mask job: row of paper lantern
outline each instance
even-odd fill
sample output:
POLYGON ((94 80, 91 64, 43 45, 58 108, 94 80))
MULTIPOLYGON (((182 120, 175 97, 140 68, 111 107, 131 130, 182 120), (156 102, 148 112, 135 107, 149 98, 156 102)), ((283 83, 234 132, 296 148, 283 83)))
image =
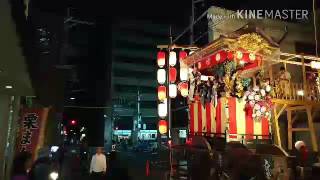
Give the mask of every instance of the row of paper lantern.
MULTIPOLYGON (((157 57, 157 63, 159 68, 157 72, 157 79, 159 84, 158 89, 158 98, 160 102, 158 105, 158 115, 161 119, 158 124, 158 129, 160 134, 164 134, 167 133, 168 129, 167 121, 164 119, 166 118, 168 113, 167 94, 167 88, 164 84, 166 83, 167 79, 166 70, 162 68, 166 65, 166 53, 162 51, 159 51, 157 57)), ((176 65, 177 61, 177 56, 176 52, 170 50, 169 55, 169 78, 168 80, 170 84, 169 85, 169 92, 168 94, 170 98, 175 98, 177 95, 178 90, 180 91, 182 96, 186 97, 188 94, 188 84, 185 82, 180 83, 178 86, 175 84, 177 80, 177 70, 174 66, 176 65)), ((185 51, 180 51, 179 54, 179 61, 187 56, 187 54, 185 51)), ((186 78, 182 78, 183 79, 187 80, 188 75, 188 71, 187 74, 182 76, 186 76, 186 78)), ((181 72, 183 73, 184 71, 180 71, 180 79, 181 79, 181 72)))
MULTIPOLYGON (((181 96, 186 97, 188 96, 188 83, 186 82, 182 82, 178 84, 178 86, 175 84, 170 84, 169 87, 169 97, 171 98, 175 98, 179 89, 181 96)), ((159 101, 164 101, 166 99, 167 91, 167 87, 163 85, 159 85, 161 86, 158 86, 158 97, 159 101)))
MULTIPOLYGON (((166 70, 164 69, 158 69, 157 74, 157 80, 160 85, 165 84, 166 80, 166 70)), ((180 80, 183 81, 187 81, 188 79, 189 67, 185 67, 181 66, 180 69, 180 80)), ((172 67, 170 67, 169 70, 169 82, 171 83, 175 83, 177 79, 177 72, 176 68, 172 67)))
MULTIPOLYGON (((166 87, 161 85, 161 86, 158 87, 158 98, 160 102, 158 106, 158 114, 160 118, 164 118, 166 117, 168 112, 167 111, 167 99, 166 94, 167 96, 166 87)), ((184 97, 188 96, 188 83, 184 82, 183 82, 178 85, 179 86, 178 88, 181 93, 182 96, 184 97)), ((169 94, 170 98, 175 98, 177 95, 177 88, 175 84, 170 84, 169 87, 169 94)))
POLYGON ((239 51, 232 52, 234 51, 229 51, 221 50, 214 54, 204 58, 197 63, 197 66, 199 70, 206 69, 214 66, 223 62, 227 60, 235 60, 239 62, 239 64, 241 64, 243 65, 250 62, 252 63, 253 62, 261 60, 262 57, 259 55, 257 55, 254 53, 243 52, 239 50, 239 51))
MULTIPOLYGON (((161 51, 159 51, 157 55, 157 63, 160 68, 163 68, 165 66, 166 60, 165 61, 166 57, 166 56, 165 52, 161 51)), ((169 56, 169 65, 172 66, 172 67, 176 65, 177 61, 177 55, 175 51, 170 51, 169 56)), ((180 51, 179 54, 179 60, 181 60, 185 58, 186 56, 187 58, 187 52, 183 51, 180 51)))

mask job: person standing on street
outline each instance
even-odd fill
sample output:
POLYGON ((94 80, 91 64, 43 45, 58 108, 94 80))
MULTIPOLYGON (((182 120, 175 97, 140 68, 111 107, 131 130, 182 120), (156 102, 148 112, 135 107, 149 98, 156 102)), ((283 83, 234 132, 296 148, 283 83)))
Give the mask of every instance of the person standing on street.
POLYGON ((91 179, 94 180, 102 180, 103 178, 106 174, 107 165, 106 164, 106 157, 102 152, 102 148, 100 147, 99 146, 96 150, 96 154, 94 155, 93 156, 91 161, 90 168, 91 179))

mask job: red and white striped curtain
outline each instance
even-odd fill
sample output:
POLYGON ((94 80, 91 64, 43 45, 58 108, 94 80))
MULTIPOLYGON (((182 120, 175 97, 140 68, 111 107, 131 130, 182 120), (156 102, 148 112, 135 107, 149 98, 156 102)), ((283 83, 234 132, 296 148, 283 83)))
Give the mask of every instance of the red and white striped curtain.
POLYGON ((190 121, 189 128, 191 134, 200 133, 205 133, 209 134, 216 133, 225 133, 226 130, 228 130, 229 138, 231 140, 241 140, 242 137, 239 135, 246 135, 245 139, 249 140, 254 138, 254 135, 259 135, 258 139, 267 139, 269 134, 269 122, 267 118, 262 118, 259 120, 255 120, 252 116, 252 109, 246 110, 247 106, 245 101, 234 97, 228 98, 220 98, 216 106, 211 103, 206 103, 204 107, 199 100, 189 105, 190 115, 190 121))

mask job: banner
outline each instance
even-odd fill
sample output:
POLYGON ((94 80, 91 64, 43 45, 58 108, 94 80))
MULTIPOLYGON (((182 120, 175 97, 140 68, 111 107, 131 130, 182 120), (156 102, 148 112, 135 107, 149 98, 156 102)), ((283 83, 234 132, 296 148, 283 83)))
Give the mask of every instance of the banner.
POLYGON ((49 108, 40 108, 36 109, 28 108, 23 108, 22 111, 20 121, 20 133, 18 141, 18 152, 27 151, 33 154, 33 159, 36 159, 36 156, 39 149, 43 146, 44 140, 45 129, 49 110, 49 108))

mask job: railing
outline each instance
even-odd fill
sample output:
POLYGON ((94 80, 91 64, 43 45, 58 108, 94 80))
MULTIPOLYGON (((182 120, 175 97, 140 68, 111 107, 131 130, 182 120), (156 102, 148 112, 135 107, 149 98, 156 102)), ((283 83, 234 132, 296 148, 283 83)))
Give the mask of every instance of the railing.
POLYGON ((315 83, 307 83, 304 87, 303 83, 275 83, 274 86, 274 98, 279 99, 289 100, 306 101, 320 101, 320 96, 319 92, 315 83))

